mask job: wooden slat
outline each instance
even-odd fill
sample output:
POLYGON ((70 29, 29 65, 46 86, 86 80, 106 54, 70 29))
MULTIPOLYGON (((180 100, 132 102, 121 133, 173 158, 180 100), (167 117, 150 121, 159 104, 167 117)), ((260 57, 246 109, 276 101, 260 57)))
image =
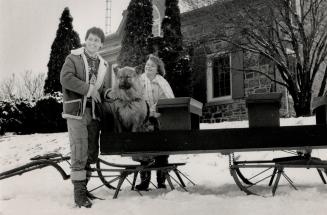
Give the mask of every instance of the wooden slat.
POLYGON ((127 133, 115 134, 110 132, 102 131, 101 138, 101 154, 108 155, 117 154, 121 155, 134 154, 176 154, 195 153, 228 152, 278 150, 306 148, 327 148, 327 129, 326 125, 310 125, 308 126, 293 126, 269 128, 248 128, 226 129, 199 130, 197 131, 162 131, 154 133, 127 133))

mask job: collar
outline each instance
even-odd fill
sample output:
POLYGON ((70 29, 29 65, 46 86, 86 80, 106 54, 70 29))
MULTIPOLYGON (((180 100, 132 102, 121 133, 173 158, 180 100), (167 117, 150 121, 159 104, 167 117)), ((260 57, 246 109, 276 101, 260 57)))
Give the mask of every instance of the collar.
POLYGON ((97 55, 93 56, 95 57, 89 55, 87 51, 85 50, 87 49, 84 49, 84 53, 86 57, 94 61, 98 60, 99 59, 97 55))
MULTIPOLYGON (((74 55, 81 55, 86 53, 84 53, 85 47, 82 47, 77 49, 71 50, 71 54, 74 55)), ((96 54, 97 58, 100 59, 100 60, 105 62, 103 58, 97 53, 96 54)))

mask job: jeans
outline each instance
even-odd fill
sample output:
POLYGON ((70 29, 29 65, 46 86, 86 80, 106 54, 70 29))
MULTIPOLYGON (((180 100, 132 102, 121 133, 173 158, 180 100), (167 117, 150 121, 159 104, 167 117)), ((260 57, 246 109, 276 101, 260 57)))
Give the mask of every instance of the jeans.
POLYGON ((68 118, 67 123, 70 143, 71 155, 71 180, 86 180, 86 172, 85 168, 87 164, 95 163, 98 157, 99 149, 99 134, 100 128, 99 121, 92 119, 92 115, 91 108, 86 108, 85 112, 81 120, 68 118))

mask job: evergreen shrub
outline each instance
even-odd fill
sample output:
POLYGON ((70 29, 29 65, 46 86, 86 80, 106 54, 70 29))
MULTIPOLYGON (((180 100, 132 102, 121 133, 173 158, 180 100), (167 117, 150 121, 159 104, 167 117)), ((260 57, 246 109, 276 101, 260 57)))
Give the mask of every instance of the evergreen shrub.
POLYGON ((26 99, 22 99, 8 100, 0 101, 0 135, 2 135, 6 132, 12 132, 16 134, 46 133, 59 132, 63 132, 67 130, 66 121, 61 117, 62 109, 62 97, 60 93, 55 93, 52 95, 48 95, 43 97, 37 101, 30 101, 26 99))
POLYGON ((61 94, 57 93, 55 93, 55 94, 42 97, 41 99, 37 101, 34 109, 35 109, 37 125, 35 126, 37 131, 37 132, 41 133, 62 132, 67 131, 66 120, 62 118, 62 98, 61 94))
POLYGON ((152 37, 152 28, 153 20, 152 11, 153 9, 151 0, 131 0, 127 9, 127 17, 125 29, 124 33, 122 40, 122 47, 120 53, 118 57, 118 63, 120 67, 129 66, 133 67, 144 68, 145 63, 148 53, 149 55, 148 44, 148 39, 152 37))
POLYGON ((71 50, 81 47, 80 39, 78 33, 74 31, 72 21, 73 23, 73 18, 70 13, 69 7, 66 7, 63 12, 61 16, 59 25, 56 34, 56 36, 51 46, 50 58, 47 65, 48 69, 47 77, 45 81, 44 90, 44 94, 52 94, 55 92, 62 91, 62 87, 60 83, 60 72, 66 58, 69 54, 71 50))
POLYGON ((18 127, 20 127, 21 122, 19 120, 21 112, 17 109, 15 102, 16 101, 8 100, 2 100, 4 101, 0 101, 0 133, 1 135, 5 133, 6 132, 14 132, 14 129, 18 127))

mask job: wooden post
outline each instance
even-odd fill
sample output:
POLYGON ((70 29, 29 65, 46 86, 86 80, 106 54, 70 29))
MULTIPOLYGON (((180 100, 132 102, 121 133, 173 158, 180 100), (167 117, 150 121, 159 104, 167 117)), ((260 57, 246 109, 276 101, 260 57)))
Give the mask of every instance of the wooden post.
POLYGON ((317 125, 321 124, 322 125, 326 125, 327 123, 327 97, 323 96, 325 97, 315 97, 313 100, 312 107, 314 114, 315 112, 316 118, 316 123, 317 125))
POLYGON ((202 103, 197 101, 192 98, 188 97, 178 97, 180 98, 167 99, 163 99, 159 100, 157 106, 157 111, 162 115, 159 117, 160 125, 160 130, 199 130, 200 118, 202 114, 202 103))
POLYGON ((281 104, 281 100, 282 94, 280 93, 271 93, 267 94, 252 94, 247 97, 246 101, 246 105, 248 109, 249 127, 278 127, 280 126, 279 111, 281 104))

